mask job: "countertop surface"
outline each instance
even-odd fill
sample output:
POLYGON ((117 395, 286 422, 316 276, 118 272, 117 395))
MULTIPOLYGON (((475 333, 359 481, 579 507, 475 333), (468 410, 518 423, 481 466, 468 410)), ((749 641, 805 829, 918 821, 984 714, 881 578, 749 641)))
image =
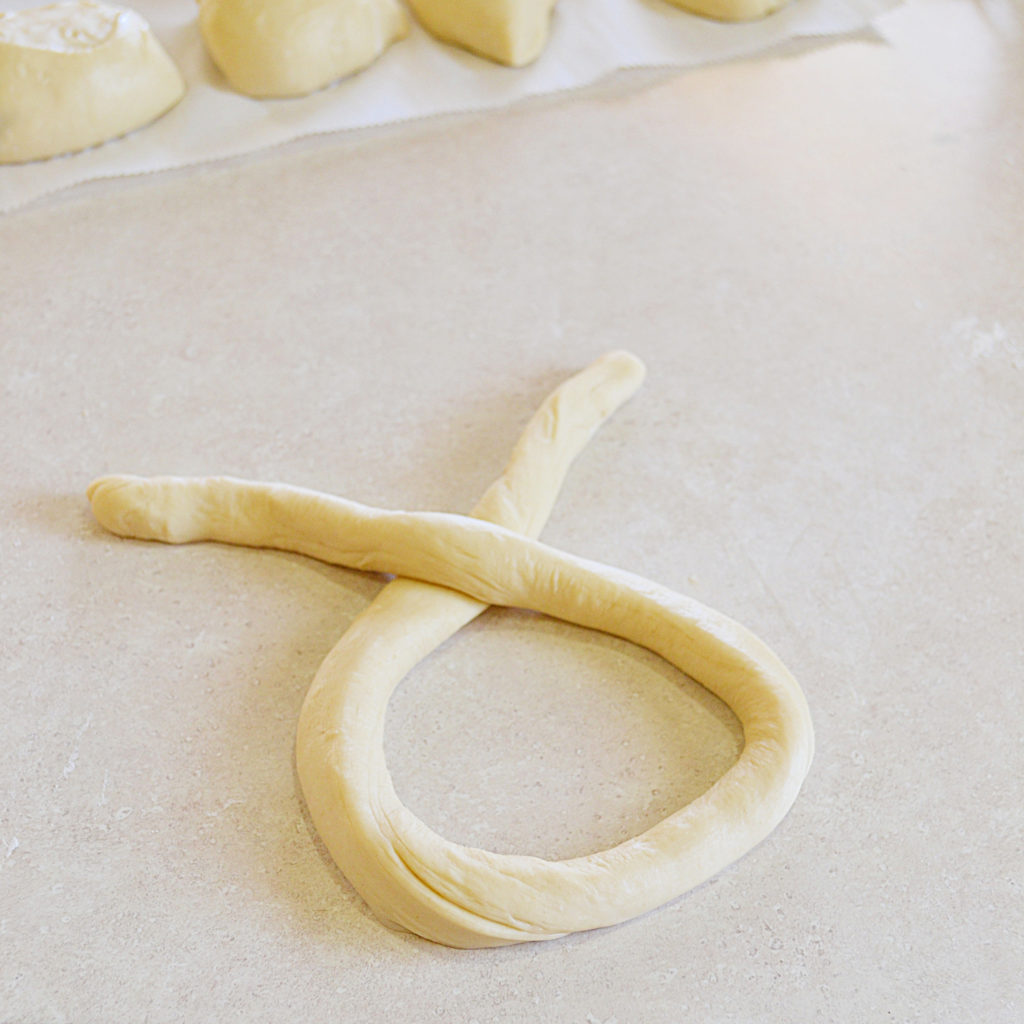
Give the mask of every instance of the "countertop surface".
MULTIPOLYGON (((823 1021, 1016 1022, 1023 1012, 1022 810, 1024 639, 1024 12, 1010 0, 913 2, 879 20, 877 37, 690 72, 622 75, 591 89, 499 110, 317 140, 229 163, 77 188, 0 218, 0 614, 0 949, 0 1020, 5 1024, 192 1021, 553 1022, 560 1024, 823 1021), (608 349, 634 350, 650 370, 642 391, 600 431, 574 465, 543 540, 643 575, 729 614, 762 636, 802 682, 816 724, 817 757, 797 803, 773 835, 707 884, 629 924, 549 942, 468 953, 383 928, 330 860, 309 821, 294 771, 294 729, 305 690, 328 650, 382 586, 381 578, 281 553, 207 544, 178 547, 117 539, 94 523, 83 491, 102 473, 230 475, 308 486, 383 507, 467 511, 502 467, 521 427, 549 389, 608 349)), ((699 686, 630 644, 520 611, 493 608, 413 671, 391 701, 384 738, 397 791, 412 810, 448 838, 496 850, 563 858, 593 851, 640 832, 706 789, 738 756, 743 734, 731 712, 699 686)))

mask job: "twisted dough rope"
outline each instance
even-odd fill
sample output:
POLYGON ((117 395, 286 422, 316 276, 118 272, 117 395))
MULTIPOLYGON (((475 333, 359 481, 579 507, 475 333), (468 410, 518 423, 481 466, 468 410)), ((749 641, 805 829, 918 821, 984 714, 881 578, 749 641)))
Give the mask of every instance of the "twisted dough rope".
POLYGON ((124 536, 178 543, 209 540, 298 552, 338 565, 398 574, 355 621, 320 667, 305 701, 298 726, 296 757, 301 783, 315 826, 342 871, 383 921, 447 945, 470 948, 540 940, 619 923, 679 896, 743 855, 776 827, 793 803, 813 757, 813 732, 806 702, 796 681, 763 643, 739 624, 691 599, 631 574, 558 551, 533 540, 546 520, 568 467, 600 423, 635 391, 643 377, 642 363, 627 353, 610 353, 557 389, 528 424, 503 475, 489 488, 469 518, 449 514, 382 511, 299 488, 219 478, 188 479, 109 476, 95 481, 87 490, 96 517, 107 529, 124 536), (700 797, 640 835, 604 851, 563 861, 499 854, 448 842, 417 819, 398 799, 384 760, 383 733, 388 698, 411 668, 489 604, 523 607, 624 638, 656 652, 730 705, 742 724, 746 742, 737 763, 700 797))

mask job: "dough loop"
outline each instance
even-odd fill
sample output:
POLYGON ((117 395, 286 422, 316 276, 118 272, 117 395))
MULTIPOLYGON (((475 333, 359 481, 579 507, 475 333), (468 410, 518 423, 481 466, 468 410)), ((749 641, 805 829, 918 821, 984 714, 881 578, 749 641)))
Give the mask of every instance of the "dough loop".
POLYGON ((87 0, 73 0, 52 6, 0 13, 0 164, 28 162, 83 150, 126 134, 152 122, 177 104, 186 91, 181 75, 144 20, 133 10, 87 0))
POLYGON ((801 688, 773 653, 744 627, 695 601, 632 574, 562 552, 536 541, 570 464, 602 421, 635 391, 644 375, 641 363, 628 353, 610 353, 557 389, 530 421, 506 469, 469 516, 382 511, 307 490, 221 478, 102 477, 88 488, 94 512, 102 525, 121 535, 176 543, 211 540, 298 552, 335 564, 396 574, 330 652, 314 679, 300 716, 295 754, 301 783, 314 823, 337 864, 382 920, 448 946, 479 947, 540 940, 623 922, 685 893, 743 855, 772 831, 791 807, 810 766, 814 732, 801 688), (418 819, 398 800, 384 759, 383 738, 387 699, 409 669, 490 604, 523 607, 625 638, 659 654, 729 704, 744 728, 745 746, 736 764, 700 797, 638 836, 607 850, 563 861, 499 854, 448 842, 418 819))

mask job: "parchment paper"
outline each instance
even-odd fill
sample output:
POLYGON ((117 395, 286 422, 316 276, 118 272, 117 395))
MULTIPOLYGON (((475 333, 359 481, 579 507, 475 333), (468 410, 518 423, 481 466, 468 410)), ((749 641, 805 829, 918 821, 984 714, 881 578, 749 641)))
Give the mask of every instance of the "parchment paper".
MULTIPOLYGON (((44 195, 93 179, 147 173, 250 153, 306 136, 390 123, 443 113, 501 107, 526 97, 580 87, 622 68, 690 67, 772 50, 796 40, 832 37, 860 30, 900 0, 798 0, 774 15, 755 23, 724 24, 702 19, 659 0, 560 0, 555 12, 550 43, 538 62, 525 69, 508 69, 438 42, 415 24, 409 37, 394 45, 369 69, 306 98, 285 100, 256 100, 234 93, 208 57, 199 32, 196 5, 190 0, 136 0, 129 4, 146 18, 186 79, 189 92, 179 105, 157 122, 128 136, 82 153, 24 165, 0 166, 0 212, 6 212, 44 195)), ((46 1, 0 0, 0 11, 45 5, 46 1)))

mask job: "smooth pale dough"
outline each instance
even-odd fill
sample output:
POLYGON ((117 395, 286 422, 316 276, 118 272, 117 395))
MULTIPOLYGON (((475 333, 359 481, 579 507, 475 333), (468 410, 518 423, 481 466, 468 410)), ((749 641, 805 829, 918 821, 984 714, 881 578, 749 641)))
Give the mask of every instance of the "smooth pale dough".
POLYGON ((512 66, 523 66, 538 58, 546 43, 551 15, 557 0, 408 0, 419 21, 434 36, 497 62, 512 66))
POLYGON ((395 0, 199 0, 201 33, 211 57, 234 88, 253 97, 291 97, 309 94, 370 65, 390 44, 408 34, 410 20, 395 0))
POLYGON ((27 162, 85 149, 125 134, 151 122, 175 105, 185 93, 185 84, 179 72, 151 32, 146 22, 134 11, 85 0, 0 14, 0 163, 27 162))
POLYGON ((730 22, 756 20, 771 14, 787 4, 790 0, 666 0, 671 4, 698 15, 717 20, 730 22))
POLYGON ((474 509, 473 516, 379 511, 316 492, 216 477, 199 479, 110 476, 94 481, 88 492, 97 520, 119 535, 177 543, 210 540, 300 552, 333 564, 397 574, 346 632, 319 669, 300 714, 296 748, 298 773, 314 823, 339 867, 384 922, 454 947, 478 947, 541 940, 622 922, 678 896, 743 855, 774 829, 793 803, 811 762, 814 732, 801 688, 772 652, 745 628, 707 607, 638 577, 535 542, 572 460, 603 420, 635 391, 644 373, 640 362, 627 353, 610 353, 557 389, 530 421, 506 469, 474 509), (520 606, 626 638, 655 651, 726 702, 742 722, 746 744, 736 764, 699 798, 638 836, 605 851, 563 861, 499 854, 446 841, 413 815, 398 799, 384 759, 383 736, 388 697, 409 669, 490 604, 520 606))

